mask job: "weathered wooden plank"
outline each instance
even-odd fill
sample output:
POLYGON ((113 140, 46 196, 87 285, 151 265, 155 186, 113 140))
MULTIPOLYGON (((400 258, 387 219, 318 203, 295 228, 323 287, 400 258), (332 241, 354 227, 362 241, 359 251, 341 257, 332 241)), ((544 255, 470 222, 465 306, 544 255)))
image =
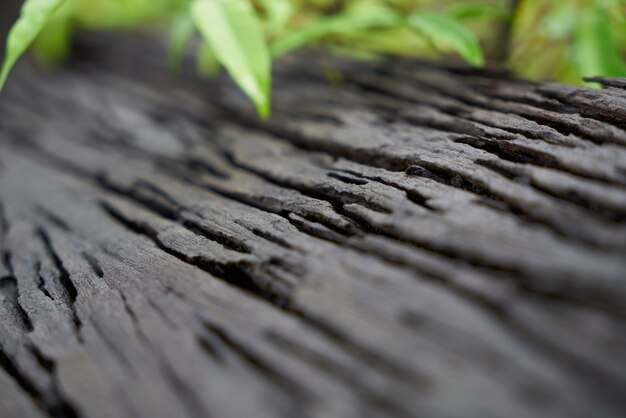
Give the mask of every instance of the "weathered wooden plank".
POLYGON ((0 414, 69 417, 324 416, 622 416, 626 389, 626 133, 618 112, 626 106, 617 88, 595 91, 514 80, 504 74, 472 71, 426 63, 354 64, 339 59, 287 57, 276 76, 275 115, 268 121, 259 121, 236 89, 187 78, 169 78, 153 60, 149 43, 141 55, 123 42, 101 50, 96 39, 91 56, 71 69, 42 74, 24 65, 0 101, 0 414), (345 82, 339 87, 326 84, 323 72, 341 70, 345 82))

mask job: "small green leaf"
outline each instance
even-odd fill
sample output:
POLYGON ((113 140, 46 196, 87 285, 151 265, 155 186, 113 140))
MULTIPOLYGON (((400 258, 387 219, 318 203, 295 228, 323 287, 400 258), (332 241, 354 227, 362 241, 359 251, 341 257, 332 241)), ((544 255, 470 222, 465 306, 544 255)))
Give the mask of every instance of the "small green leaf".
POLYGON ((181 68, 186 46, 192 37, 195 31, 194 23, 188 10, 185 10, 182 14, 177 17, 172 25, 170 32, 169 45, 169 52, 168 61, 170 69, 174 71, 180 71, 181 68))
POLYGON ((20 17, 13 26, 8 36, 6 50, 6 54, 0 75, 0 90, 3 87, 10 71, 20 57, 28 48, 38 36, 52 15, 65 0, 27 0, 22 7, 20 17))
POLYGON ((279 56, 310 43, 317 41, 329 36, 341 34, 355 34, 365 29, 386 28, 397 26, 402 23, 402 19, 397 13, 387 10, 380 9, 373 12, 358 12, 328 17, 323 17, 298 29, 293 30, 272 44, 271 49, 273 56, 279 56))
POLYGON ((414 29, 431 39, 435 45, 442 45, 452 49, 463 57, 467 61, 473 65, 480 66, 484 65, 484 60, 481 48, 479 42, 472 32, 453 18, 442 14, 426 11, 413 13, 409 18, 409 25, 414 29))
POLYGON ((270 95, 271 61, 269 52, 260 23, 251 5, 248 0, 194 0, 191 8, 194 21, 200 32, 210 46, 217 59, 229 72, 238 85, 251 99, 255 105, 262 118, 270 115, 270 95))
POLYGON ((612 32, 610 21, 606 13, 599 6, 589 10, 585 13, 581 14, 576 26, 574 41, 575 62, 581 76, 585 77, 596 76, 601 76, 622 77, 626 76, 626 65, 621 59, 619 45, 612 32))

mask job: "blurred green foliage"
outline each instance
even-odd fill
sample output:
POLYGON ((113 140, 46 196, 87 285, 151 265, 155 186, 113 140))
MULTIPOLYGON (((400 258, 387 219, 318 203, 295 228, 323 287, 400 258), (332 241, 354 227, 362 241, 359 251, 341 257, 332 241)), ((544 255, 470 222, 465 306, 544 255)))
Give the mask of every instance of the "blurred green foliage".
POLYGON ((163 30, 169 26, 171 47, 169 62, 173 69, 178 68, 192 38, 202 40, 197 48, 198 68, 201 73, 210 74, 222 65, 254 103, 262 116, 269 115, 271 59, 311 43, 322 43, 335 50, 361 57, 374 57, 384 54, 430 57, 443 54, 457 54, 472 65, 481 66, 485 60, 504 62, 524 77, 580 83, 583 76, 626 76, 626 0, 27 0, 7 40, 7 52, 0 79, 0 88, 15 62, 33 42, 36 55, 46 62, 59 62, 68 57, 71 34, 75 28, 120 29, 140 26, 163 30))

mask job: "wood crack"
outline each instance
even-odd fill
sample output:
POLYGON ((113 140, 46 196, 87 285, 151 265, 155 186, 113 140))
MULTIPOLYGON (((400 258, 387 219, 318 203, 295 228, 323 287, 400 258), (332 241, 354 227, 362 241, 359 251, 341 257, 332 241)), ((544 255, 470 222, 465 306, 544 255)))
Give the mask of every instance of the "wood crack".
MULTIPOLYGON (((27 375, 23 373, 11 357, 0 344, 0 366, 8 375, 12 377, 19 386, 33 399, 33 403, 49 416, 53 418, 79 418, 80 416, 72 404, 58 394, 57 388, 53 387, 52 393, 43 394, 35 385, 27 375)), ((40 364, 45 370, 54 372, 54 364, 50 359, 44 358, 36 348, 32 353, 37 357, 40 364)))
POLYGON ((72 321, 75 327, 78 340, 82 343, 82 333, 81 335, 82 321, 78 315, 75 304, 78 296, 78 292, 72 280, 69 272, 64 266, 60 257, 53 247, 51 240, 47 232, 41 227, 37 227, 37 234, 43 244, 47 254, 53 263, 56 269, 58 274, 57 278, 64 292, 63 293, 65 301, 69 309, 72 321))
POLYGON ((235 263, 222 263, 202 257, 191 257, 177 251, 167 246, 159 239, 158 232, 147 224, 129 219, 122 214, 106 202, 101 202, 101 207, 110 217, 134 232, 150 239, 158 248, 184 262, 195 266, 206 271, 212 275, 243 290, 259 297, 271 303, 281 306, 287 302, 285 294, 276 294, 267 289, 260 286, 255 279, 248 271, 252 266, 248 263, 243 262, 235 263))

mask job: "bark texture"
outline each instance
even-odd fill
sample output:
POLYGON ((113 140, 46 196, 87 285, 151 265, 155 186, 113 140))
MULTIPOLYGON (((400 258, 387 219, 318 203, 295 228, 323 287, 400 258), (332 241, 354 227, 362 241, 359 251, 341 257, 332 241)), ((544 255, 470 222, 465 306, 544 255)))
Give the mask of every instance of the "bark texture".
POLYGON ((170 76, 158 63, 164 55, 155 46, 95 38, 86 42, 82 58, 69 69, 41 73, 26 64, 15 73, 0 100, 0 417, 57 417, 623 417, 626 412, 626 96, 623 80, 600 79, 602 90, 520 81, 500 71, 478 71, 423 62, 359 63, 309 54, 288 57, 276 67, 273 118, 260 122, 238 91, 227 81, 207 83, 185 76, 170 76))

